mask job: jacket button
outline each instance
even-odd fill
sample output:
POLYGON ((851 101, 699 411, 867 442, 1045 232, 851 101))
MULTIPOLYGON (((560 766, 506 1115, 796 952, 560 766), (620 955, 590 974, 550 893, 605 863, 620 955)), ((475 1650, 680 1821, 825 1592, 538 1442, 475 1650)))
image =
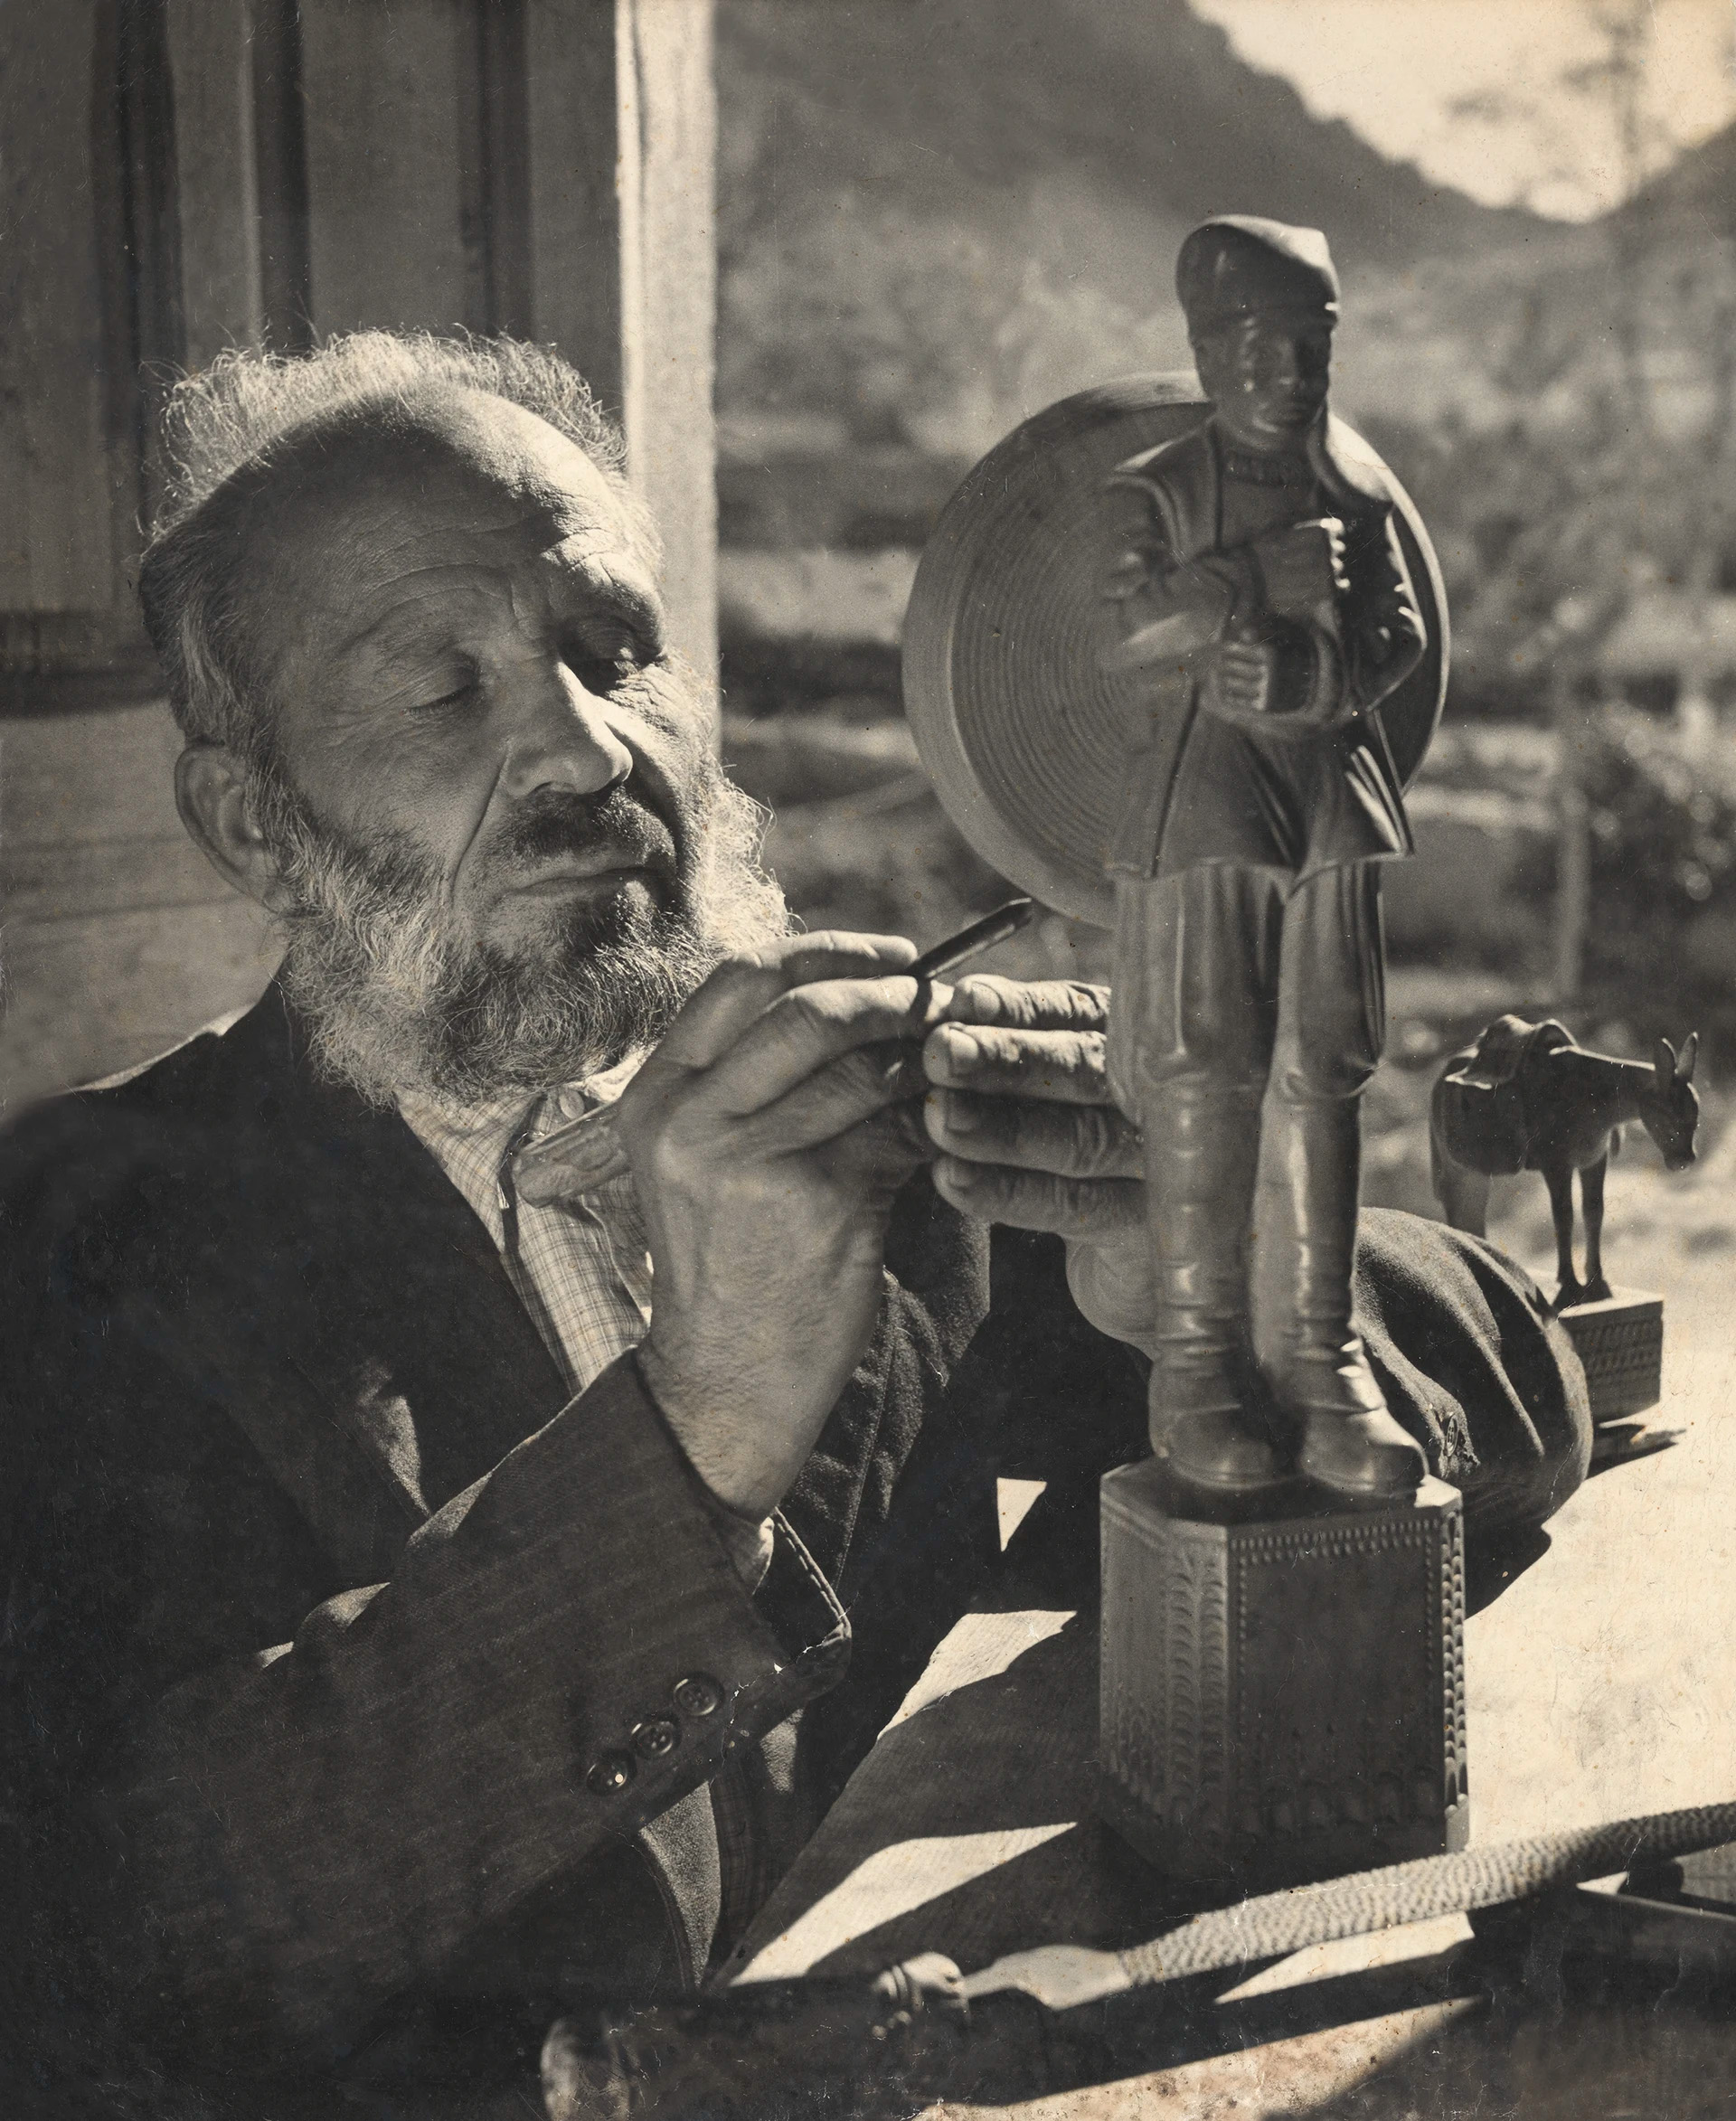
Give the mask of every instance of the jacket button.
POLYGON ((634 1749, 643 1759, 655 1759, 666 1756, 678 1747, 681 1738, 679 1726, 673 1719, 659 1717, 647 1720, 635 1726, 628 1735, 634 1749))
POLYGON ((723 1690, 719 1682, 709 1674, 701 1673, 689 1675, 677 1682, 673 1690, 674 1705, 683 1714, 698 1720, 715 1714, 722 1705, 724 1698, 723 1690))
POLYGON ((630 1785, 637 1774, 637 1763, 627 1752, 610 1750, 600 1754, 588 1771, 587 1784, 591 1792, 600 1797, 618 1794, 630 1785))

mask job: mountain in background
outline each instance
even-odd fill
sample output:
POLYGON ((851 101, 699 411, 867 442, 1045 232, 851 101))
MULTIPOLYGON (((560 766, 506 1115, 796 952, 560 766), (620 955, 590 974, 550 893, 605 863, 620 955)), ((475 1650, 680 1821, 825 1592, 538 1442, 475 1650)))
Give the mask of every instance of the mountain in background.
POLYGON ((791 179, 864 185, 917 214, 940 212, 994 222, 1018 189, 1063 168, 1146 210, 1190 224, 1213 211, 1257 210, 1331 230, 1348 260, 1404 265, 1417 256, 1533 234, 1541 223, 1527 212, 1493 211, 1381 154, 1342 122, 1316 119, 1287 80, 1258 71, 1236 56, 1222 29, 1196 18, 1184 0, 722 0, 719 61, 726 112, 773 116, 777 137, 763 142, 750 212, 769 214, 788 204, 791 179))
POLYGON ((1727 240, 1736 240, 1736 125, 1730 126, 1680 156, 1674 164, 1648 185, 1637 203, 1639 212, 1665 231, 1680 231, 1703 240, 1708 235, 1727 240))
MULTIPOLYGON (((721 306, 719 398, 726 444, 752 455, 792 434, 973 457, 1041 404, 1117 372, 1190 365, 1170 276, 1181 236, 1210 212, 1256 212, 1326 229, 1345 280, 1345 321, 1336 359, 1336 400, 1354 419, 1493 429, 1522 418, 1570 422, 1609 381, 1619 251, 1603 229, 1487 207, 1383 155, 1342 122, 1314 118, 1289 83, 1250 66, 1182 0, 721 0, 718 15, 721 306)), ((1656 234, 1651 276, 1675 307, 1652 328, 1665 419, 1691 425, 1704 397, 1701 350, 1686 360, 1675 339, 1717 335, 1720 316, 1679 320, 1680 291, 1709 235, 1730 230, 1736 191, 1736 127, 1687 154, 1637 205, 1656 234)))
POLYGON ((1426 285, 1430 260, 1472 260, 1549 241, 1560 227, 1524 212, 1492 210, 1382 155, 1341 122, 1316 119, 1288 82, 1250 67, 1181 0, 722 0, 718 18, 722 297, 720 402, 724 413, 831 414, 864 439, 901 430, 967 450, 991 441, 1022 410, 1121 367, 1187 364, 1170 276, 1181 235, 1210 212, 1252 211, 1326 229, 1349 286, 1426 285))

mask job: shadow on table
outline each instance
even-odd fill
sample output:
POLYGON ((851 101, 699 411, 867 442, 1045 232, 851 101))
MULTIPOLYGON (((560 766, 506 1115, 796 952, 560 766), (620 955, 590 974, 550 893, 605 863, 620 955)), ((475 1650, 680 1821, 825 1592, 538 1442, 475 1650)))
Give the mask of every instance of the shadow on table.
MULTIPOLYGON (((1445 2027, 1486 2016, 1487 2006, 1460 1976, 1456 1954, 1447 1953, 1242 1999, 1219 2000, 1256 1967, 1194 1977, 1060 2014, 1046 2014, 1025 1997, 1008 1997, 977 2008, 969 2035, 920 2080, 927 2097, 994 2107, 1181 2070, 1285 2042, 1284 2057, 1273 2056, 1268 2084, 1303 2101, 1367 2071, 1369 2023, 1405 2013, 1426 2012, 1428 2030, 1419 2045, 1439 2041, 1445 2027)), ((1162 2109, 1181 2115, 1218 2108, 1218 2099, 1183 2103, 1189 2086, 1164 2086, 1162 2109)), ((1476 2106, 1439 2107, 1413 2099, 1411 2112, 1486 2117, 1476 2106)), ((1157 2097, 1134 2095, 1127 2111, 1160 2111, 1157 2097)), ((1222 2095, 1247 2090, 1245 2077, 1221 2085, 1222 2095)), ((1307 2106, 1280 2108, 1298 2121, 1307 2106)), ((1263 2110, 1279 2112, 1280 2098, 1263 2110)))
POLYGON ((910 2085, 925 2098, 995 2108, 1099 2086, 1107 2096, 1085 2102, 1091 2115, 1146 2113, 1206 2114, 1251 2103, 1271 2121, 1726 2121, 1736 2109, 1736 2030, 1727 2007, 1643 1990, 1545 2003, 1526 1994, 1486 1990, 1463 1949, 1232 2001, 1219 2001, 1234 1975, 1198 1977, 1051 2018, 1024 1997, 979 2012, 969 2035, 910 2085))
MULTIPOLYGON (((1006 1951, 1051 1941, 1112 1945, 1137 1940, 1182 1907, 1175 1892, 1092 1817, 1090 1743, 1097 1723, 1096 1617, 1077 1615, 983 1677, 961 1671, 956 1686, 884 1733, 827 1820, 826 1833, 801 1858, 800 1900, 823 1955, 806 1968, 816 1975, 872 1976, 904 1957, 936 1950, 971 1968, 1006 1951)), ((1187 1908, 1209 1902, 1211 1890, 1189 1895, 1187 1908)), ((986 1633, 1002 1617, 979 1621, 986 1633)))
MULTIPOLYGON (((1031 1583, 1021 1574, 1010 1585, 1008 1612, 976 1615, 981 1664, 961 1654, 943 1692, 882 1734, 788 1881, 788 1948, 779 1955, 777 1974, 871 1978, 904 1958, 939 1951, 972 1971, 1005 1953, 1053 1942, 1116 1947, 1146 1939, 1168 1920, 1240 1897, 1234 1878, 1167 1881, 1094 1817, 1098 1665, 1097 1620, 1091 1609, 1064 1617, 1029 1606, 1031 1583), (1016 1651, 1004 1631, 1028 1623, 1058 1626, 1016 1651)), ((1472 1604, 1484 1607, 1550 1549, 1549 1535, 1540 1529, 1486 1551, 1471 1579, 1472 1604)))
POLYGON ((1638 2121, 1726 2121, 1736 2112, 1736 2029, 1727 2006, 1637 1988, 1628 1994, 1578 1997, 1552 2007, 1526 1998, 1484 1999, 1448 2023, 1423 2031, 1363 2080, 1288 2111, 1287 2121, 1409 2121, 1419 2116, 1476 2116, 1476 2121, 1589 2121, 1589 2117, 1632 2116, 1638 2121))
POLYGON ((1521 1575, 1543 1558, 1551 1551, 1552 1541, 1548 1532, 1540 1526, 1528 1526, 1495 1537, 1481 1544, 1467 1547, 1466 1579, 1466 1607, 1467 1617, 1485 1609, 1521 1575))
POLYGON ((1080 1944, 1109 1948, 1138 1942, 1170 1923, 1226 1897, 1196 1891, 1179 1893, 1089 1817, 952 1889, 899 1912, 828 1952, 811 1968, 815 1976, 872 1978, 892 1965, 938 1950, 969 1971, 1006 1953, 1049 1944, 1080 1944))

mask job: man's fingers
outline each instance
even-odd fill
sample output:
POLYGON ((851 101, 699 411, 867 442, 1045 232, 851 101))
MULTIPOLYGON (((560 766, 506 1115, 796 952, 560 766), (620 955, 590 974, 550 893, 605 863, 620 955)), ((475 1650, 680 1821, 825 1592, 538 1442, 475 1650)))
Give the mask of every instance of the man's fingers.
MULTIPOLYGON (((835 1139, 894 1105, 913 1100, 925 1088, 919 1051, 911 1043, 890 1041, 854 1048, 807 1074, 784 1095, 729 1124, 733 1155, 766 1160, 800 1152, 835 1139)), ((920 1130, 913 1116, 905 1135, 915 1141, 920 1130)))
POLYGON ((963 1212, 981 1221, 1000 1223, 1079 1239, 1106 1239, 1142 1228, 1146 1214, 1145 1187, 1136 1180, 1085 1180, 970 1163, 945 1155, 933 1167, 934 1183, 942 1196, 963 1212))
POLYGON ((652 1060, 685 1070, 710 1068, 779 996, 793 988, 814 981, 865 976, 898 970, 915 960, 916 947, 905 938, 826 930, 770 943, 750 957, 732 958, 715 969, 684 1004, 652 1060))
POLYGON ((710 1069, 696 1094, 703 1108, 724 1118, 740 1117, 769 1106, 843 1054, 888 1040, 905 1040, 918 1045, 950 999, 950 989, 900 976, 877 978, 831 979, 807 983, 780 995, 752 1022, 710 1069))
POLYGON ((1114 1106, 1040 1102, 1028 1098, 978 1097, 958 1091, 934 1091, 925 1102, 924 1116, 929 1136, 941 1150, 966 1162, 1005 1165, 1080 1178, 1138 1178, 1144 1175, 1143 1144, 1137 1129, 1114 1106))
POLYGON ((835 1182, 858 1195, 884 1197, 897 1191, 920 1165, 934 1162, 935 1151, 922 1126, 920 1103, 906 1098, 853 1126, 813 1153, 835 1182))
POLYGON ((953 1022, 1024 1031, 1105 1031, 1108 1023, 1109 989, 1079 981, 1029 982, 980 973, 965 978, 955 987, 947 1015, 953 1022))
POLYGON ((789 976, 788 984, 794 985, 826 977, 847 976, 853 969, 864 965, 896 972, 913 963, 919 954, 915 944, 906 937, 847 930, 825 930, 787 938, 755 953, 756 957, 775 963, 789 976))
POLYGON ((1272 677, 1270 651, 1261 647, 1244 647, 1229 644, 1221 652, 1222 658, 1218 674, 1219 691, 1229 704, 1254 711, 1263 704, 1272 677))
POLYGON ((945 1022, 929 1034, 923 1049, 929 1080, 938 1088, 965 1089, 982 1095, 1011 1096, 1077 1105, 1112 1103, 1102 1032, 1092 1031, 1010 1031, 989 1025, 964 1025, 945 1022))

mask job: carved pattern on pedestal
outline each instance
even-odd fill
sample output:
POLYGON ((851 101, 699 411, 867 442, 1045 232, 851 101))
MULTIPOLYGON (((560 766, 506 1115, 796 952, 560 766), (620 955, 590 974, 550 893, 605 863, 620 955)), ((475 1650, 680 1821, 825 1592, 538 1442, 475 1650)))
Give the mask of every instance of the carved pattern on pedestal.
POLYGON ((1127 1830, 1167 1866, 1208 1869, 1222 1860, 1292 1866, 1290 1875, 1322 1875, 1366 1845, 1370 1862, 1444 1847, 1466 1824, 1463 1522, 1455 1498, 1400 1512, 1218 1527, 1167 1515, 1165 1489, 1154 1480, 1105 1491, 1104 1768, 1138 1816, 1127 1830))
POLYGON ((1167 1649, 1165 1717, 1169 1754, 1178 1766, 1170 1792, 1169 1818, 1175 1827, 1219 1839, 1227 1828, 1225 1734, 1231 1679, 1228 1631, 1228 1591, 1222 1551, 1200 1541, 1181 1541, 1171 1558, 1167 1600, 1167 1649))
POLYGON ((1572 1342, 1585 1371, 1594 1423, 1607 1422, 1646 1410, 1657 1404, 1662 1391, 1663 1306, 1660 1298, 1620 1290, 1611 1299, 1561 1311, 1558 1319, 1572 1342))
POLYGON ((1413 1779, 1376 1720, 1369 1692, 1361 1693, 1351 1712, 1356 1717, 1354 1733, 1325 1724, 1307 1733, 1285 1720, 1269 1688, 1254 1683, 1260 1655, 1250 1638, 1251 1617, 1272 1602, 1272 1582, 1258 1583, 1260 1575, 1279 1570, 1298 1571, 1297 1595, 1307 1590, 1307 1575, 1335 1561, 1428 1549, 1435 1543, 1427 1525, 1409 1517, 1252 1532, 1235 1541, 1238 1689, 1238 1755, 1244 1768, 1243 1818, 1250 1832, 1284 1837, 1335 1825, 1366 1824, 1368 1815, 1402 1818, 1413 1779))
POLYGON ((1105 1584, 1106 1600, 1117 1600, 1118 1625, 1105 1649, 1107 1771, 1165 1824, 1176 1832, 1221 1835, 1227 1824, 1225 1740, 1230 1676, 1227 1578, 1222 1541, 1173 1523, 1150 1524, 1118 1511, 1118 1523, 1137 1541, 1123 1548, 1127 1580, 1105 1584))
POLYGON ((1455 1513, 1443 1528, 1441 1560, 1442 1597, 1441 1626, 1436 1654, 1444 1709, 1445 1801, 1448 1811, 1468 1796, 1464 1652, 1465 1592, 1464 1527, 1461 1514, 1455 1513))

